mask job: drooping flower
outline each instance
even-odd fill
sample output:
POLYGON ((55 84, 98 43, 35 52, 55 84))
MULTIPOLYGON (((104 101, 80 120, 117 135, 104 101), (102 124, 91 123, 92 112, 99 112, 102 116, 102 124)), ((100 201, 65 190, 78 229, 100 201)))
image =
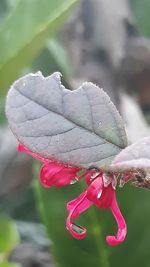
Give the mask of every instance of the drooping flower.
POLYGON ((18 150, 21 152, 23 152, 30 155, 36 159, 41 161, 44 163, 43 164, 40 171, 40 181, 43 186, 47 188, 49 188, 52 186, 60 187, 65 186, 68 184, 72 184, 76 181, 78 181, 84 176, 82 175, 78 175, 78 172, 82 169, 80 168, 68 165, 65 165, 59 162, 52 160, 47 159, 43 157, 42 157, 36 153, 32 152, 22 144, 19 144, 18 146, 18 150))
POLYGON ((74 220, 82 213, 94 204, 99 208, 109 208, 111 211, 117 223, 118 227, 118 231, 116 236, 107 236, 106 240, 109 245, 116 245, 122 243, 126 237, 127 229, 125 221, 118 206, 116 198, 115 193, 116 180, 114 179, 113 175, 104 173, 103 171, 94 169, 88 170, 83 169, 81 175, 81 168, 73 166, 63 164, 59 162, 42 157, 36 153, 32 152, 22 144, 19 144, 18 149, 19 151, 24 152, 39 160, 43 162, 43 165, 40 171, 40 180, 43 186, 47 188, 53 186, 60 187, 64 186, 68 184, 72 184, 76 181, 78 181, 84 177, 88 186, 86 190, 78 197, 67 204, 67 209, 69 213, 66 222, 66 227, 72 236, 77 239, 83 239, 86 235, 87 231, 85 228, 78 225, 74 223, 74 220))
POLYGON ((77 239, 81 239, 85 237, 87 232, 86 229, 80 226, 75 224, 74 221, 78 216, 92 205, 94 204, 99 208, 109 208, 111 211, 117 223, 118 227, 118 231, 116 236, 108 236, 107 235, 106 240, 109 245, 117 245, 123 242, 126 236, 127 230, 126 224, 118 206, 115 194, 115 189, 113 183, 113 179, 112 182, 109 176, 108 177, 103 173, 99 173, 91 182, 87 189, 80 196, 73 200, 68 203, 67 208, 69 213, 66 224, 67 228, 72 235, 74 237, 77 239))

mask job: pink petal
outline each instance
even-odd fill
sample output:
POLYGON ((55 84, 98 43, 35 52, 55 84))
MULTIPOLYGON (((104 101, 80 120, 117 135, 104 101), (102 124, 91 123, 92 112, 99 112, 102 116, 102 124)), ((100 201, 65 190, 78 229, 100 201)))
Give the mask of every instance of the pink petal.
POLYGON ((49 162, 51 161, 43 157, 38 154, 31 151, 26 147, 22 144, 20 143, 18 146, 18 151, 23 152, 30 155, 36 159, 44 162, 49 162))
POLYGON ((103 180, 101 176, 98 176, 91 184, 88 188, 87 191, 87 198, 91 201, 99 208, 110 208, 114 195, 114 190, 111 184, 106 187, 104 187, 104 185, 103 180))
POLYGON ((107 243, 112 246, 117 245, 123 242, 126 236, 127 232, 127 228, 126 223, 124 219, 118 206, 118 204, 114 193, 114 197, 112 202, 111 209, 118 226, 118 231, 116 236, 107 236, 106 239, 107 243))
POLYGON ((89 185, 88 190, 88 197, 96 199, 94 198, 98 196, 96 195, 100 192, 99 191, 103 189, 103 181, 101 176, 98 176, 97 178, 93 180, 93 182, 89 185))
POLYGON ((64 165, 60 163, 56 162, 50 162, 48 163, 43 165, 40 172, 40 180, 42 184, 44 187, 48 187, 55 186, 59 188, 60 187, 65 186, 69 184, 76 178, 77 180, 81 178, 82 177, 77 177, 76 173, 79 171, 79 168, 71 166, 64 165))
POLYGON ((18 150, 25 153, 30 155, 38 160, 45 162, 41 169, 40 174, 40 179, 41 183, 44 187, 48 188, 52 186, 61 187, 71 183, 74 179, 79 180, 83 177, 81 176, 77 176, 76 172, 80 171, 80 168, 74 166, 66 165, 63 164, 59 162, 52 160, 50 160, 40 156, 39 154, 32 152, 22 144, 19 144, 18 146, 18 150))
POLYGON ((85 174, 86 180, 87 185, 89 185, 96 179, 94 178, 98 178, 97 177, 102 175, 102 171, 95 169, 90 169, 92 170, 88 170, 85 174))
POLYGON ((98 177, 94 179, 94 180, 89 186, 87 190, 87 198, 99 207, 98 204, 101 203, 101 199, 100 195, 101 197, 103 193, 103 181, 101 177, 102 176, 98 176, 98 177))
POLYGON ((60 172, 63 168, 63 166, 56 164, 53 162, 52 163, 44 164, 41 169, 40 172, 40 181, 43 186, 47 188, 52 187, 50 186, 54 185, 53 179, 52 179, 54 175, 55 175, 60 172))
POLYGON ((55 174, 52 178, 53 184, 54 185, 59 188, 60 187, 65 186, 69 184, 71 184, 72 181, 75 180, 76 175, 76 171, 75 173, 69 173, 69 171, 67 170, 64 170, 60 171, 61 172, 55 174))
POLYGON ((85 228, 78 225, 74 223, 73 224, 73 219, 92 205, 92 202, 88 201, 87 201, 86 197, 87 195, 87 191, 85 191, 76 199, 68 203, 67 207, 70 212, 69 211, 69 216, 67 218, 66 223, 66 227, 67 229, 73 237, 79 240, 84 238, 86 236, 87 230, 85 228), (74 202, 74 206, 73 204, 74 202))
POLYGON ((103 190, 100 198, 99 199, 97 198, 95 202, 96 205, 100 208, 110 208, 115 194, 115 190, 113 188, 111 183, 108 187, 103 187, 103 190))
MULTIPOLYGON (((89 200, 86 197, 83 202, 78 206, 77 206, 72 215, 72 218, 76 219, 74 218, 76 218, 83 212, 90 207, 93 203, 89 200)), ((79 195, 80 196, 67 203, 67 208, 68 212, 71 212, 73 210, 74 206, 78 205, 78 204, 83 197, 85 196, 85 192, 84 192, 79 195)))

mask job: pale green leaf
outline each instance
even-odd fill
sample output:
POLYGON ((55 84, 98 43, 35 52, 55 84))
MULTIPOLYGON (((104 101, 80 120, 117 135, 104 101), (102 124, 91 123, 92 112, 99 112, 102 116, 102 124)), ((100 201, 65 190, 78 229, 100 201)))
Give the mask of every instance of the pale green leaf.
POLYGON ((58 0, 54 1, 44 0, 43 1, 37 0, 19 0, 18 4, 11 14, 3 24, 0 30, 0 75, 1 93, 18 77, 21 72, 23 67, 30 63, 33 59, 43 47, 50 36, 55 33, 56 29, 60 26, 66 17, 66 14, 73 5, 78 0, 58 0))
POLYGON ((123 122, 117 110, 106 93, 95 85, 91 83, 84 83, 76 90, 72 91, 65 89, 61 82, 59 73, 55 73, 45 78, 41 73, 27 75, 15 82, 8 94, 6 104, 6 112, 9 124, 14 134, 18 140, 31 150, 47 158, 57 160, 64 163, 85 167, 89 167, 94 165, 98 167, 108 165, 112 160, 126 145, 126 136, 123 122))
POLYGON ((3 253, 8 252, 12 249, 18 244, 19 240, 19 236, 15 222, 7 218, 0 217, 0 252, 3 253))
POLYGON ((150 37, 150 29, 149 25, 150 11, 150 1, 148 0, 131 0, 131 4, 132 4, 133 11, 136 21, 138 27, 142 35, 143 33, 146 36, 150 37))
POLYGON ((5 262, 2 262, 0 263, 0 267, 20 267, 22 266, 18 263, 12 263, 4 261, 5 262))

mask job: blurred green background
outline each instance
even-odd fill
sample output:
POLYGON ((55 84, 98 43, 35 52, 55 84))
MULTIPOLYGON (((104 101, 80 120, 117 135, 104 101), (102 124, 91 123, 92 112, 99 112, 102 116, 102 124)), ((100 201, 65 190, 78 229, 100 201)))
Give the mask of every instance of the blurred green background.
POLYGON ((120 87, 124 87, 124 91, 128 92, 130 96, 134 94, 138 99, 137 103, 144 117, 149 119, 150 103, 150 85, 149 81, 150 59, 150 48, 149 44, 150 30, 149 24, 150 8, 150 0, 116 1, 112 5, 111 1, 91 0, 83 1, 73 0, 0 0, 0 200, 0 267, 14 266, 34 267, 38 266, 83 267, 120 267, 135 267, 150 267, 150 256, 149 252, 150 242, 150 192, 127 185, 121 189, 117 188, 118 201, 127 223, 128 231, 126 241, 118 247, 109 247, 105 242, 105 236, 117 230, 109 210, 99 210, 93 207, 80 217, 80 221, 88 230, 88 236, 82 241, 74 240, 65 229, 66 203, 77 196, 83 189, 82 183, 59 189, 54 188, 47 190, 41 187, 37 179, 40 166, 27 157, 16 152, 17 145, 7 127, 4 108, 5 104, 5 97, 10 86, 17 78, 29 72, 35 72, 39 70, 46 76, 55 71, 60 71, 63 75, 63 81, 66 86, 72 89, 78 85, 83 80, 91 80, 98 83, 100 74, 104 90, 108 85, 109 80, 110 95, 119 109, 121 104, 119 99, 121 91, 120 87), (112 50, 114 44, 118 52, 118 43, 124 50, 123 56, 116 62, 112 50), (105 41, 107 31, 109 41, 112 37, 112 47, 102 46, 101 42, 105 41), (99 7, 103 23, 93 13, 99 7), (124 34, 122 38, 116 34, 118 25, 124 34), (99 35, 99 28, 102 28, 105 34, 99 35), (130 49, 130 42, 133 46, 133 40, 135 45, 134 49, 130 49), (113 19, 116 24, 116 32, 114 31, 113 19), (124 35, 126 40, 121 46, 124 35), (109 25, 105 25, 105 18, 109 25))

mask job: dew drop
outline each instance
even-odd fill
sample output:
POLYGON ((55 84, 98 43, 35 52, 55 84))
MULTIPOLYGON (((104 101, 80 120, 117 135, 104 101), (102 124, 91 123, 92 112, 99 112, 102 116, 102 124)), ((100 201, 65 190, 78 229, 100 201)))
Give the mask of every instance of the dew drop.
POLYGON ((83 233, 84 231, 84 229, 80 226, 76 224, 71 224, 71 227, 73 231, 79 234, 83 233))
POLYGON ((77 181, 78 183, 78 179, 76 178, 75 178, 69 183, 72 185, 76 183, 77 181))
POLYGON ((98 193, 97 198, 99 199, 100 198, 102 194, 102 190, 98 193))

